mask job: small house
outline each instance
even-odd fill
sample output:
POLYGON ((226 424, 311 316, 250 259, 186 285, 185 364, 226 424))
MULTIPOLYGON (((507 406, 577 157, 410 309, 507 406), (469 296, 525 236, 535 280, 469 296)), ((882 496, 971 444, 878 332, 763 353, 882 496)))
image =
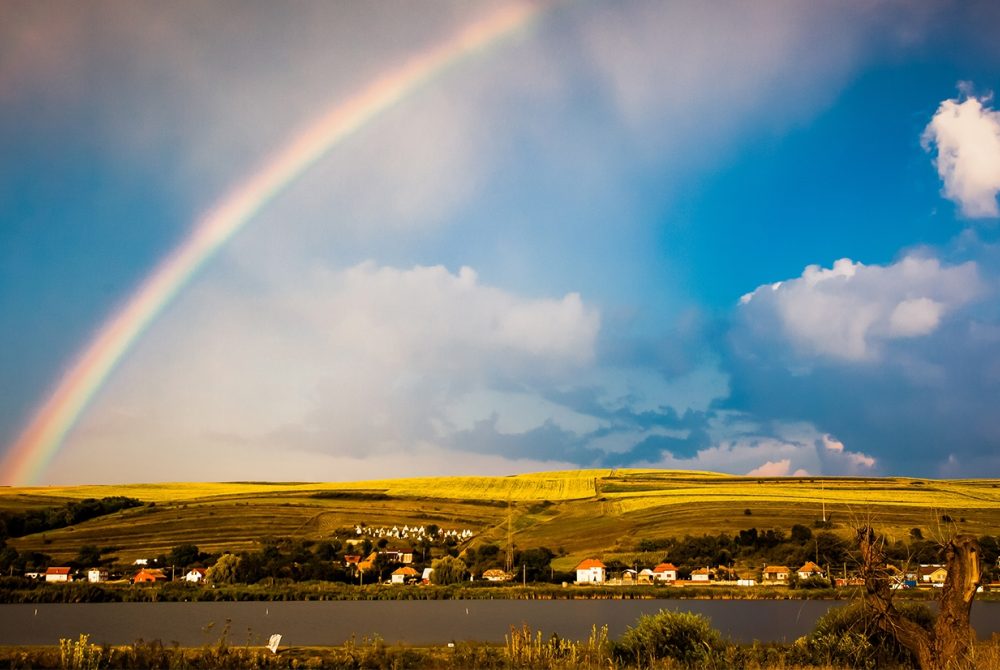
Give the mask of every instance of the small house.
POLYGON ((72 581, 71 568, 67 567, 49 567, 44 574, 46 583, 64 583, 72 581))
POLYGON ((87 578, 89 583, 96 583, 108 581, 109 572, 106 568, 90 568, 87 572, 87 578))
POLYGON ((599 559, 588 558, 583 561, 576 567, 577 579, 577 583, 604 583, 606 575, 606 566, 599 559))
POLYGON ((666 562, 658 565, 653 568, 653 573, 655 581, 660 582, 673 582, 677 580, 677 567, 671 563, 666 562))
POLYGON ((699 568, 692 571, 691 576, 691 582, 706 582, 710 581, 711 573, 708 567, 703 568, 699 568))
POLYGON ((144 568, 134 575, 132 582, 135 583, 151 583, 167 581, 166 575, 164 573, 161 569, 149 568, 144 568))
POLYGON ((637 576, 637 582, 641 584, 648 584, 653 582, 655 578, 653 570, 645 568, 639 572, 637 576))
POLYGON ((787 566, 774 565, 772 566, 767 566, 763 569, 762 576, 762 582, 766 584, 786 584, 789 579, 791 571, 787 566))
POLYGON ((803 566, 798 569, 797 574, 800 579, 807 579, 811 577, 822 577, 824 574, 822 568, 812 561, 807 561, 803 566))
POLYGON ((482 579, 491 582, 503 582, 510 581, 513 577, 508 573, 502 569, 494 568, 486 570, 482 574, 482 579))
POLYGON ((918 575, 922 584, 943 585, 947 577, 947 570, 944 566, 937 564, 921 565, 918 570, 918 575))
POLYGON ((206 577, 207 571, 203 568, 196 567, 191 569, 183 576, 183 580, 190 583, 202 583, 206 577))
POLYGON ((399 568, 391 573, 391 584, 404 584, 415 580, 420 575, 413 567, 405 566, 399 568))

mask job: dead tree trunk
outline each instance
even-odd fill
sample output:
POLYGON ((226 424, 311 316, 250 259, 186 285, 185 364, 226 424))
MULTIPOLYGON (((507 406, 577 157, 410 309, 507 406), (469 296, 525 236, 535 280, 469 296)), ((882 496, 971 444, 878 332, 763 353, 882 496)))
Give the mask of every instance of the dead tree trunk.
POLYGON ((939 612, 931 632, 901 615, 893 603, 891 578, 886 562, 882 542, 870 527, 857 531, 862 560, 862 574, 865 584, 865 602, 875 615, 879 626, 912 652, 922 670, 949 670, 969 667, 969 657, 975 637, 970 621, 971 606, 980 580, 979 547, 976 539, 966 536, 952 538, 945 547, 947 576, 939 598, 939 612))

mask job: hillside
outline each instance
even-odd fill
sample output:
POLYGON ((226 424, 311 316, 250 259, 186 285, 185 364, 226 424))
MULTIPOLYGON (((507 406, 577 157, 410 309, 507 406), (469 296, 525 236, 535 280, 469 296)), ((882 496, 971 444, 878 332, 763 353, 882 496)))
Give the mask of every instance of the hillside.
POLYGON ((447 529, 471 529, 475 534, 470 543, 506 543, 508 518, 512 521, 514 542, 519 548, 546 546, 562 554, 555 564, 561 569, 588 555, 627 560, 655 558, 636 555, 639 540, 736 531, 749 527, 789 529, 794 523, 811 525, 825 513, 834 531, 848 537, 860 522, 870 523, 891 537, 906 538, 911 528, 920 528, 926 538, 940 538, 957 532, 995 535, 1000 527, 1000 480, 935 480, 898 478, 749 478, 702 472, 645 470, 589 470, 496 477, 442 477, 342 483, 289 483, 251 482, 0 488, 0 510, 13 512, 57 506, 87 498, 127 495, 148 504, 62 528, 10 540, 19 551, 40 551, 62 560, 73 557, 82 545, 112 546, 121 561, 164 553, 177 544, 192 542, 207 551, 246 549, 265 536, 323 539, 358 524, 390 527, 434 524, 447 529))

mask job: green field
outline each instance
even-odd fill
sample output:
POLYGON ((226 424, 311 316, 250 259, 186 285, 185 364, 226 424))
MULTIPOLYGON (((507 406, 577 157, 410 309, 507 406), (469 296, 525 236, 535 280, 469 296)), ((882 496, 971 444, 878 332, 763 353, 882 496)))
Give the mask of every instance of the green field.
POLYGON ((797 523, 810 525, 825 513, 836 531, 848 537, 859 524, 869 523, 892 538, 906 538, 911 528, 921 528, 925 537, 942 539, 955 533, 1000 534, 1000 480, 934 480, 899 478, 749 478, 702 472, 644 470, 587 470, 498 477, 441 477, 343 483, 281 483, 259 482, 141 484, 136 485, 0 488, 0 511, 57 506, 85 498, 127 495, 155 505, 129 509, 72 526, 10 541, 20 551, 43 551, 58 560, 73 558, 82 545, 114 546, 121 561, 165 553, 178 543, 193 542, 206 551, 248 549, 265 536, 327 539, 339 529, 362 523, 372 526, 435 525, 448 529, 470 529, 476 534, 471 543, 506 542, 509 518, 518 547, 546 546, 563 554, 555 566, 566 570, 582 557, 622 558, 633 556, 639 539, 738 531, 747 527, 787 529, 797 523))

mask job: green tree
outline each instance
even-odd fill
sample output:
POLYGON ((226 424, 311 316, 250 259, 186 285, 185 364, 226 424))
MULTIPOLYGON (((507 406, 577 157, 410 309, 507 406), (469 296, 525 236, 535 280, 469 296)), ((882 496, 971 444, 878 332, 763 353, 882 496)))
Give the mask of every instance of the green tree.
POLYGON ((431 582, 438 585, 444 585, 456 583, 463 581, 467 573, 467 565, 460 559, 446 556, 433 562, 432 565, 433 571, 431 575, 431 582))
POLYGON ((80 548, 77 556, 73 562, 80 567, 92 567, 101 565, 102 559, 102 555, 99 547, 95 545, 85 545, 80 548))
POLYGON ((222 555, 211 568, 207 571, 206 578, 214 584, 230 584, 235 583, 241 560, 237 555, 227 553, 222 555))
POLYGON ((167 558, 167 564, 180 567, 186 567, 202 560, 202 555, 196 545, 189 543, 174 546, 167 558))

